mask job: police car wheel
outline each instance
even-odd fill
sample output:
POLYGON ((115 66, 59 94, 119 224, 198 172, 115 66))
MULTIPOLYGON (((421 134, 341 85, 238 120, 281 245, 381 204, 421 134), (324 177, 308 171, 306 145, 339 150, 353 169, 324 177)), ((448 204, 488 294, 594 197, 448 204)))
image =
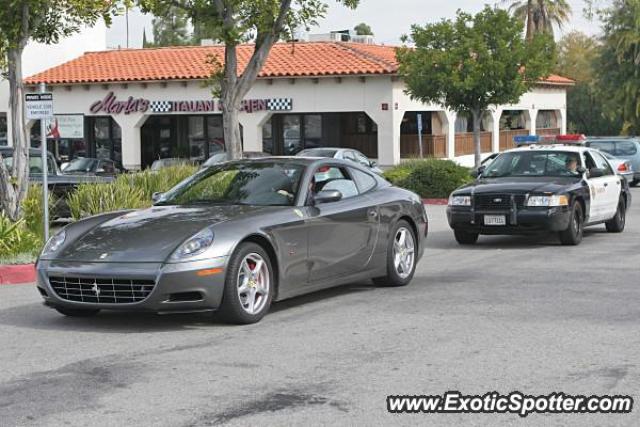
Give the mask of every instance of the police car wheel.
POLYGON ((574 201, 571 211, 571 219, 569 225, 566 230, 560 232, 559 235, 560 240, 563 245, 578 245, 582 240, 584 228, 584 217, 582 207, 580 203, 574 201))
POLYGON ((617 210, 615 216, 610 220, 605 223, 606 229, 609 232, 619 233, 623 231, 625 227, 626 219, 626 205, 624 197, 621 196, 619 201, 617 210))
POLYGON ((90 317, 96 315, 101 310, 97 309, 89 310, 91 309, 79 309, 63 307, 55 307, 55 310, 64 315, 68 317, 90 317))
POLYGON ((454 230, 454 235, 457 242, 462 245, 471 245, 476 243, 480 234, 476 233, 468 232, 460 230, 454 230))

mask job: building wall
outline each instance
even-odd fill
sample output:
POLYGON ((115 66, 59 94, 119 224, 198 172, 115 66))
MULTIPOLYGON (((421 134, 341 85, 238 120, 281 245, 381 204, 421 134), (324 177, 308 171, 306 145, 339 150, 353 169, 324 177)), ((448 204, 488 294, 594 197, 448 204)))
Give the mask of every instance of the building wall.
MULTIPOLYGON (((400 124, 406 111, 438 111, 439 132, 449 136, 447 154, 452 157, 453 153, 455 113, 448 111, 437 105, 425 105, 409 98, 402 82, 391 76, 372 76, 368 77, 317 78, 258 80, 245 99, 288 98, 293 99, 293 109, 289 112, 300 113, 344 112, 365 112, 378 125, 378 162, 384 166, 396 164, 400 161, 400 124)), ((93 114, 88 110, 94 102, 104 99, 109 92, 113 92, 119 101, 125 101, 130 97, 156 101, 170 100, 179 101, 210 100, 210 91, 198 81, 179 82, 175 81, 163 83, 103 84, 65 86, 53 87, 56 114, 93 114)), ((141 161, 141 127, 151 113, 134 112, 129 114, 121 113, 111 115, 122 128, 123 166, 128 169, 140 168, 141 161)), ((533 118, 539 109, 559 111, 566 115, 566 97, 564 88, 535 87, 532 92, 524 95, 517 105, 494 107, 492 113, 496 118, 505 109, 518 109, 527 110, 533 118)), ((262 127, 274 112, 268 111, 240 112, 240 119, 244 134, 244 150, 249 151, 262 151, 262 127)), ((494 149, 498 148, 497 134, 494 149)), ((494 118, 494 127, 500 121, 494 118)), ((99 116, 108 115, 99 112, 99 116)), ((191 113, 173 113, 178 114, 195 114, 191 113)))
MULTIPOLYGON (((103 21, 99 21, 94 27, 88 28, 84 28, 80 32, 60 41, 57 45, 48 45, 32 42, 26 47, 23 56, 23 76, 27 77, 75 58, 88 51, 98 51, 106 49, 106 26, 103 21)), ((7 81, 0 78, 0 114, 7 114, 8 127, 10 127, 9 100, 9 85, 7 81)))

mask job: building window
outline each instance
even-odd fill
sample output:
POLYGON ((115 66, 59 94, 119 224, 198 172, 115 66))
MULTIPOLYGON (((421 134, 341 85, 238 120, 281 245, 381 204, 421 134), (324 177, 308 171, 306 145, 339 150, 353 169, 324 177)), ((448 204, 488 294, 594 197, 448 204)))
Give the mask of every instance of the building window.
POLYGON ((206 116, 207 123, 207 127, 208 153, 209 157, 215 154, 220 153, 225 151, 225 144, 223 132, 223 124, 221 115, 216 115, 214 116, 206 116))
POLYGON ((555 111, 544 110, 538 112, 536 119, 536 129, 542 129, 557 128, 557 121, 555 111))
POLYGON ((322 146, 322 116, 318 114, 316 115, 304 115, 304 148, 312 148, 322 146))
POLYGON ((122 166, 122 139, 120 126, 110 117, 92 117, 88 119, 89 139, 91 143, 89 149, 90 155, 99 159, 113 160, 119 167, 122 166))
POLYGON ((274 154, 273 149, 274 149, 273 144, 273 123, 270 117, 269 120, 264 124, 262 128, 262 132, 263 152, 270 154, 274 154))
POLYGON ((8 135, 7 114, 5 113, 0 113, 0 146, 4 146, 8 145, 8 135))
POLYGON ((205 116, 190 116, 188 119, 188 131, 187 135, 189 147, 189 160, 201 162, 207 159, 206 152, 207 149, 206 144, 207 142, 205 136, 205 116))
POLYGON ((301 116, 297 115, 284 115, 282 118, 282 123, 284 139, 284 147, 285 155, 294 155, 303 149, 301 142, 301 116))
POLYGON ((418 135, 418 114, 420 114, 422 118, 422 134, 432 134, 432 125, 431 112, 406 112, 401 123, 401 134, 408 135, 418 135))
POLYGON ((343 123, 346 134, 357 135, 369 135, 377 132, 377 127, 375 123, 371 120, 367 114, 362 112, 356 113, 345 113, 345 119, 343 123))

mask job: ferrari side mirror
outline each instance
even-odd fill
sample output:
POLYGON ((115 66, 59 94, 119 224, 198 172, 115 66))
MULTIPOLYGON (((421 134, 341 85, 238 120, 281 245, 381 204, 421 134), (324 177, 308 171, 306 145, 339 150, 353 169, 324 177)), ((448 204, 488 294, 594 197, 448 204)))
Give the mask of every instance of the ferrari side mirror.
POLYGON ((154 192, 152 195, 152 202, 155 203, 156 203, 162 198, 163 194, 162 192, 154 192))
POLYGON ((319 192, 315 195, 313 199, 315 205, 319 204, 335 202, 341 200, 343 196, 341 192, 337 190, 324 190, 319 192))

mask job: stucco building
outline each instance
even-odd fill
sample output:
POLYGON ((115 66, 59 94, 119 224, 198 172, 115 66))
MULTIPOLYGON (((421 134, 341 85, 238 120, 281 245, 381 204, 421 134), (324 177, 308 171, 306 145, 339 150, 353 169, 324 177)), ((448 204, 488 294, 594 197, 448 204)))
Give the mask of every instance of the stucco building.
MULTIPOLYGON (((265 151, 275 154, 294 154, 305 147, 324 146, 355 147, 383 165, 391 165, 418 154, 418 128, 421 121, 424 155, 462 159, 474 152, 469 119, 437 105, 428 105, 410 99, 398 74, 395 47, 343 42, 276 43, 256 83, 246 97, 240 117, 245 151, 265 151)), ((219 101, 213 99, 206 82, 211 74, 210 58, 223 59, 223 46, 199 46, 91 52, 28 78, 27 84, 34 87, 42 81, 53 91, 58 141, 49 144, 59 157, 89 156, 110 157, 129 169, 144 168, 157 158, 184 156, 198 162, 223 149, 224 139, 219 101)), ((514 105, 494 106, 483 119, 482 148, 487 153, 510 147, 515 134, 566 132, 566 89, 573 81, 553 74, 538 83, 514 105)), ((242 44, 239 48, 240 69, 247 62, 254 47, 242 44)))

